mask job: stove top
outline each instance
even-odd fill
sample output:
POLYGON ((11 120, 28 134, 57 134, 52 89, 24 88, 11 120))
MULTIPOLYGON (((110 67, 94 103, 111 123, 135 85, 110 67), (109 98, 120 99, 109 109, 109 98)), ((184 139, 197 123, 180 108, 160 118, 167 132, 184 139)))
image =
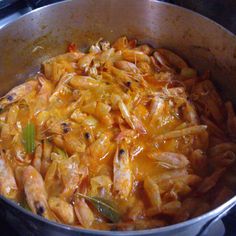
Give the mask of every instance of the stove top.
POLYGON ((62 1, 63 0, 17 0, 12 2, 14 3, 10 5, 8 5, 0 10, 0 29, 5 25, 15 20, 26 13, 29 12, 35 8, 41 7, 46 5, 49 4, 62 1))
MULTIPOLYGON (((236 34, 236 0, 213 0, 209 1, 203 0, 164 0, 164 2, 168 2, 176 4, 182 6, 198 12, 214 20, 222 25, 235 34, 236 34)), ((15 0, 11 5, 4 8, 0 10, 0 29, 5 25, 15 20, 21 16, 35 8, 43 6, 52 3, 58 2, 63 0, 15 0)), ((218 221, 210 227, 209 231, 207 236, 236 236, 236 207, 230 211, 230 213, 221 220, 218 221)), ((0 213, 0 236, 23 236, 24 232, 20 235, 8 223, 2 218, 0 213)), ((0 2, 3 1, 7 2, 7 0, 0 0, 0 2)))

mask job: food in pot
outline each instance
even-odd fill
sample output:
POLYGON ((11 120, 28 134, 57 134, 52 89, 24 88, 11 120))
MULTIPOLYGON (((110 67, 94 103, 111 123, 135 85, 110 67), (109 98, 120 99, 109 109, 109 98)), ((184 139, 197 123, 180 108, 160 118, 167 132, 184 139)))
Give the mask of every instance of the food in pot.
POLYGON ((74 44, 69 44, 68 53, 49 59, 42 64, 42 70, 22 84, 9 91, 0 101, 0 137, 1 141, 0 170, 0 194, 17 202, 37 215, 62 223, 87 228, 109 230, 134 230, 159 227, 176 223, 201 215, 229 199, 234 193, 236 181, 236 142, 236 118, 232 103, 223 101, 209 77, 209 72, 200 75, 184 60, 172 51, 160 48, 155 49, 146 44, 137 45, 137 40, 129 40, 122 36, 111 45, 108 41, 100 40, 85 53, 78 50, 74 44))

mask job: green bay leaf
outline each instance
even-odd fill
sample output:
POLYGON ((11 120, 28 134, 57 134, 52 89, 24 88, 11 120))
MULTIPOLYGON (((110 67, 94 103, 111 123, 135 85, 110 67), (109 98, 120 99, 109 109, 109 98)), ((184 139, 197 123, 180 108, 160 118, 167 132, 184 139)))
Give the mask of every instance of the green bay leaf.
POLYGON ((83 194, 79 193, 76 194, 80 197, 86 198, 85 199, 88 201, 96 208, 99 213, 108 219, 112 222, 115 223, 120 221, 121 216, 119 212, 116 208, 112 202, 106 199, 98 197, 93 197, 87 196, 83 194))
POLYGON ((23 135, 22 133, 23 138, 23 142, 25 149, 26 153, 31 154, 34 152, 35 146, 35 127, 33 123, 28 123, 24 129, 23 130, 23 135))

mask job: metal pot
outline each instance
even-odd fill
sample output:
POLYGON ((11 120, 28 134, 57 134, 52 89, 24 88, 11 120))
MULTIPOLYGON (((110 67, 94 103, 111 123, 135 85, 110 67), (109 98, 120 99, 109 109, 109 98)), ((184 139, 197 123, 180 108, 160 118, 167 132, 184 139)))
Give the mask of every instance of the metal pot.
POLYGON ((4 8, 11 5, 19 0, 0 0, 0 9, 4 8))
MULTIPOLYGON (((175 51, 187 59, 193 65, 201 70, 210 69, 216 84, 225 98, 230 98, 236 105, 236 98, 235 94, 236 88, 236 37, 218 24, 196 13, 176 6, 152 0, 130 0, 126 1, 114 0, 77 0, 58 3, 35 10, 29 13, 0 30, 0 69, 1 95, 6 92, 12 87, 20 83, 32 73, 38 70, 41 62, 50 57, 65 52, 68 42, 75 42, 79 48, 85 48, 102 37, 111 41, 122 35, 126 35, 131 38, 136 38, 143 42, 147 42, 156 47, 166 47, 175 51)), ((71 235, 158 235, 163 236, 180 235, 184 236, 205 234, 208 225, 219 218, 236 203, 236 196, 216 209, 199 217, 174 225, 161 228, 141 231, 115 232, 87 230, 50 222, 23 209, 16 204, 0 196, 1 213, 24 235, 55 235, 60 236, 71 235)))

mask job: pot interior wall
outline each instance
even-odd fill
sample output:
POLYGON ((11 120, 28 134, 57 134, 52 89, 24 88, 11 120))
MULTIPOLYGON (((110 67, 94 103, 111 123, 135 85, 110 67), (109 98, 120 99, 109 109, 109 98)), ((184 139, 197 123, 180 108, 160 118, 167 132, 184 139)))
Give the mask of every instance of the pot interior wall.
POLYGON ((215 23, 190 11, 171 5, 150 0, 135 0, 123 1, 115 0, 111 1, 107 0, 79 0, 75 1, 67 1, 39 9, 23 17, 16 22, 0 30, 0 50, 1 54, 0 61, 0 75, 1 89, 0 93, 3 94, 13 86, 20 83, 29 75, 38 70, 42 61, 52 56, 65 52, 67 46, 69 42, 75 42, 79 48, 87 48, 90 44, 95 42, 101 37, 108 40, 113 40, 122 35, 126 35, 130 38, 136 38, 143 42, 147 42, 156 47, 166 47, 172 49, 188 60, 190 64, 203 71, 207 69, 211 70, 214 80, 226 98, 231 98, 236 105, 236 98, 235 94, 236 88, 236 37, 231 34, 215 23))

